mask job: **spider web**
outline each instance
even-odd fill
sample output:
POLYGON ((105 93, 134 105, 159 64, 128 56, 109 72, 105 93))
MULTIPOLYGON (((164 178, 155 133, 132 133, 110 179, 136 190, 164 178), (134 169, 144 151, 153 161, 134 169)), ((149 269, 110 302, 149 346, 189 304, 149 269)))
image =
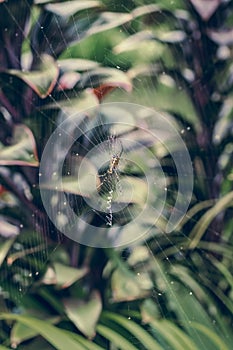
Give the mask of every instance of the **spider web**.
MULTIPOLYGON (((89 142, 89 146, 86 147, 83 141, 81 153, 88 151, 90 144, 93 149, 100 144, 101 146, 96 149, 95 152, 108 154, 109 160, 106 168, 106 163, 104 172, 97 173, 97 177, 105 174, 106 181, 102 182, 101 191, 104 186, 107 193, 107 201, 111 191, 113 191, 115 186, 122 184, 122 174, 125 173, 121 169, 124 162, 124 156, 127 151, 125 151, 124 146, 122 156, 119 161, 119 169, 117 169, 117 178, 115 177, 106 175, 106 169, 109 170, 109 164, 111 164, 111 159, 114 154, 119 156, 119 149, 110 149, 108 140, 105 135, 98 133, 98 129, 94 131, 90 137, 87 133, 85 136, 87 141, 89 142)), ((40 274, 39 269, 41 268, 41 264, 38 265, 38 261, 44 262, 48 258, 50 253, 44 245, 44 238, 38 233, 36 233, 38 244, 44 247, 38 252, 32 250, 32 261, 34 255, 36 257, 32 265, 26 270, 22 262, 22 266, 25 275, 20 284, 18 298, 20 298, 22 292, 26 291, 33 273, 34 277, 40 274)), ((150 246, 156 245, 158 251, 165 261, 166 259, 172 267, 172 263, 169 255, 160 244, 156 236, 159 230, 155 229, 151 236, 152 237, 149 244, 145 239, 145 244, 152 255, 154 254, 150 246)), ((147 93, 154 84, 153 77, 148 77, 148 88, 140 84, 139 78, 136 79, 139 84, 135 84, 134 90, 138 95, 143 91, 145 96, 144 105, 151 105, 151 97, 147 93)), ((167 234, 163 232, 163 240, 167 242, 167 247, 173 247, 176 252, 180 257, 180 259, 186 259, 182 245, 176 245, 171 234, 167 234)), ((106 225, 106 213, 102 214, 92 209, 85 215, 92 215, 97 213, 97 217, 96 220, 101 217, 101 222, 105 221, 106 225)), ((177 190, 173 190, 172 186, 165 186, 164 191, 168 192, 168 197, 176 196, 177 190)), ((159 291, 155 288, 153 288, 153 292, 158 300, 158 305, 160 305, 159 298, 163 292, 159 291)), ((184 136, 189 133, 191 127, 189 125, 179 131, 184 136)), ((78 210, 81 210, 83 204, 78 201, 74 197, 74 206, 78 206, 78 210)), ((73 55, 69 45, 67 45, 66 55, 73 59, 73 55)), ((110 64, 114 65, 114 62, 111 62, 110 53, 106 48, 106 59, 110 64)), ((62 86, 59 87, 68 101, 72 101, 62 86)), ((186 241, 187 237, 183 230, 176 232, 186 241)), ((123 187, 117 191, 117 196, 120 200, 123 195, 123 187)), ((15 243, 14 249, 17 251, 24 249, 22 245, 15 243)), ((51 94, 51 99, 58 108, 62 107, 56 99, 55 100, 51 94)), ((172 285, 168 285, 165 280, 166 287, 169 288, 169 292, 175 297, 173 292, 172 285)), ((127 213, 123 211, 120 215, 127 221, 127 213)), ((72 173, 72 165, 70 169, 66 168, 64 170, 67 174, 72 173)), ((40 110, 41 115, 48 119, 48 115, 42 110, 40 110)), ((117 93, 117 98, 121 98, 124 94, 125 97, 125 93, 122 89, 122 94, 117 93)), ((45 231, 48 227, 48 223, 42 222, 45 231)), ((35 246, 35 242, 33 238, 31 244, 29 239, 29 244, 33 247, 35 246)), ((62 32, 59 23, 57 21, 57 27, 61 34, 62 32)), ((141 262, 146 272, 147 267, 143 260, 141 262)), ((46 36, 43 27, 41 32, 46 40, 46 36)), ((190 217, 190 220, 195 223, 198 221, 194 218, 190 217)), ((186 314, 187 323, 190 322, 190 317, 186 314)), ((137 346, 136 339, 132 339, 132 343, 137 346)), ((77 98, 79 97, 78 93, 74 89, 74 93, 77 98)), ((131 315, 130 310, 130 302, 128 305, 129 315, 131 315)), ((114 134, 109 133, 108 137, 114 137, 114 134)), ((95 48, 93 45, 93 55, 95 56, 95 48)), ((18 27, 19 31, 23 32, 23 28, 18 27)), ((116 143, 113 147, 118 148, 117 140, 116 143)), ((56 122, 50 119, 50 122, 54 123, 57 126, 56 122)), ((134 28, 130 28, 130 32, 134 32, 134 28)), ((173 210, 173 205, 171 204, 169 209, 173 210)), ((213 232, 217 235, 219 234, 212 228, 213 232)), ((111 203, 106 203, 112 205, 113 196, 111 199, 111 203)), ((36 217, 37 213, 33 213, 32 216, 36 217)), ((36 226, 39 220, 35 220, 35 224, 36 226)), ((163 309, 161 307, 160 311, 163 315, 163 309)), ((107 216, 111 214, 111 211, 108 211, 107 216)), ((16 20, 12 15, 12 21, 16 20)), ((115 68, 120 69, 119 64, 115 68)), ((83 50, 81 45, 79 50, 83 50)), ((36 17, 32 20, 37 21, 36 17)), ((80 155, 77 151, 77 157, 80 155)), ((111 218, 111 227, 113 219, 111 218)), ((153 263, 157 264, 155 256, 155 262, 153 263)), ((78 30, 76 35, 79 36, 78 30)), ((82 59, 86 56, 83 54, 82 59)), ((126 62, 122 59, 123 64, 126 62)), ((63 37, 64 43, 66 39, 63 37)), ((169 207, 169 203, 167 203, 168 209, 169 207)), ((134 213, 130 213, 131 215, 135 215, 134 213)), ((75 24, 74 17, 73 20, 75 24)), ((114 93, 112 98, 114 98, 114 93)), ((164 316, 166 319, 166 314, 164 316)), ((188 212, 187 217, 189 216, 188 212)))

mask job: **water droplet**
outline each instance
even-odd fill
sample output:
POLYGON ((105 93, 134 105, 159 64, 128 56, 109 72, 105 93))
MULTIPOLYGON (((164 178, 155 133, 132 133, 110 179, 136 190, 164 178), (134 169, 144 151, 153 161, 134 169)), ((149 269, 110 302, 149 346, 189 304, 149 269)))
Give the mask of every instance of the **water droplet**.
POLYGON ((39 275, 39 274, 38 270, 36 273, 35 271, 35 275, 39 275))
POLYGON ((42 175, 42 173, 39 173, 39 177, 43 176, 42 175))
POLYGON ((192 295, 194 293, 190 292, 189 291, 189 295, 192 295))
POLYGON ((22 228, 24 227, 23 224, 20 224, 19 227, 22 228))

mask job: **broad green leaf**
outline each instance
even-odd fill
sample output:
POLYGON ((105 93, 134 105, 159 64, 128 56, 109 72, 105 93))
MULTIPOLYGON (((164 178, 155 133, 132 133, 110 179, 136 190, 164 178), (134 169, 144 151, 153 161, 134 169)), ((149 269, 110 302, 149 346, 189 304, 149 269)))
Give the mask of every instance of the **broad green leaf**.
POLYGON ((78 59, 80 58, 75 59, 67 58, 69 59, 57 60, 58 66, 63 72, 75 71, 82 72, 97 68, 99 65, 99 63, 98 62, 86 59, 78 59))
POLYGON ((211 39, 216 43, 220 45, 232 45, 233 43, 233 29, 228 30, 222 31, 208 30, 208 34, 211 39))
POLYGON ((132 86, 131 82, 126 73, 123 72, 123 71, 112 68, 96 68, 96 69, 89 72, 83 74, 80 81, 77 86, 77 87, 84 88, 96 88, 102 86, 115 87, 119 87, 124 89, 127 91, 131 91, 132 86))
POLYGON ((160 319, 161 315, 160 317, 159 307, 153 300, 148 298, 149 299, 144 300, 140 307, 142 319, 145 324, 146 324, 155 319, 157 320, 160 319))
POLYGON ((146 44, 154 38, 153 32, 150 30, 142 30, 144 31, 137 32, 137 33, 130 36, 124 40, 120 42, 117 46, 114 47, 114 52, 117 54, 119 54, 123 52, 133 50, 137 50, 143 42, 146 42, 146 44))
MULTIPOLYGON (((20 233, 20 228, 18 226, 14 225, 7 221, 8 220, 1 216, 0 217, 0 236, 7 238, 10 238, 16 236, 20 233)), ((1 258, 0 260, 1 262, 1 258)))
POLYGON ((88 268, 87 267, 79 269, 68 266, 58 263, 54 263, 53 266, 55 271, 56 281, 57 286, 61 288, 67 288, 77 281, 84 277, 88 272, 88 268))
POLYGON ((148 296, 149 292, 153 285, 148 275, 144 275, 140 274, 139 276, 130 271, 125 268, 119 267, 113 272, 111 280, 112 294, 114 302, 129 301, 138 299, 148 296))
POLYGON ((133 18, 135 19, 136 18, 143 16, 147 14, 151 14, 157 12, 161 13, 161 8, 156 4, 151 4, 153 3, 145 5, 144 5, 136 7, 131 13, 133 18))
MULTIPOLYGON (((11 337, 10 335, 11 345, 14 347, 16 347, 21 343, 32 338, 36 337, 38 334, 38 332, 34 329, 31 328, 20 322, 16 322, 13 326, 12 330, 11 331, 11 337)), ((57 323, 59 321, 60 317, 56 317, 54 318, 49 318, 51 319, 46 318, 46 322, 53 324, 57 323)))
POLYGON ((191 242, 189 246, 190 249, 194 249, 196 247, 203 236, 209 225, 216 216, 227 208, 233 204, 233 191, 232 191, 218 200, 214 206, 205 213, 194 227, 190 234, 190 238, 191 242))
POLYGON ((123 350, 138 350, 134 345, 123 336, 116 331, 103 325, 98 325, 97 328, 97 332, 102 336, 107 339, 114 344, 120 349, 123 350))
POLYGON ((125 317, 120 316, 116 314, 105 312, 103 316, 105 320, 111 320, 115 322, 127 330, 145 346, 147 350, 162 350, 162 348, 156 340, 146 331, 139 325, 134 322, 130 319, 126 319, 125 317))
POLYGON ((132 247, 130 256, 129 257, 127 261, 127 262, 130 266, 134 266, 139 263, 140 264, 143 262, 149 261, 150 257, 150 253, 147 247, 142 245, 134 247, 132 247))
POLYGON ((0 350, 12 350, 12 348, 10 348, 0 345, 0 350))
POLYGON ((69 1, 58 3, 51 3, 45 6, 46 10, 50 11, 60 16, 72 16, 76 14, 77 12, 91 8, 100 7, 101 3, 102 2, 89 0, 87 1, 71 0, 73 1, 69 1))
POLYGON ((40 98, 45 98, 51 93, 54 88, 58 78, 59 70, 57 65, 51 56, 47 55, 43 55, 41 58, 41 62, 37 69, 32 71, 8 70, 7 73, 11 75, 15 76, 21 79, 33 90, 37 93, 40 98))
POLYGON ((14 132, 12 140, 10 146, 5 146, 0 143, 0 165, 13 165, 30 166, 37 167, 39 164, 37 155, 35 139, 30 129, 26 126, 22 124, 19 124, 14 127, 14 132))
POLYGON ((95 335, 96 327, 100 314, 102 310, 102 304, 100 296, 97 292, 93 293, 88 301, 84 301, 72 298, 66 299, 64 301, 64 305, 66 313, 68 317, 76 326, 83 334, 89 338, 93 338, 95 335))
POLYGON ((124 24, 128 22, 132 19, 132 15, 130 13, 110 12, 104 12, 100 14, 100 15, 90 26, 90 27, 86 32, 84 35, 85 37, 104 31, 117 27, 124 24))
POLYGON ((35 318, 21 315, 14 314, 0 313, 0 320, 14 320, 20 322, 36 331, 38 333, 44 338, 58 350, 62 350, 66 349, 73 350, 83 350, 83 346, 73 339, 68 336, 63 330, 51 325, 50 323, 44 320, 39 320, 35 318))

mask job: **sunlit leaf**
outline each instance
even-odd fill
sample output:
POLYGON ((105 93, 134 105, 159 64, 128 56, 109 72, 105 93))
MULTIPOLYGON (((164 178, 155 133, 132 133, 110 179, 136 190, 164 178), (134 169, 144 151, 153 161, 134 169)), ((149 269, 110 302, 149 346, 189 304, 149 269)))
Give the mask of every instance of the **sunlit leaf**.
POLYGON ((83 346, 78 343, 78 342, 67 336, 63 330, 51 325, 50 323, 44 320, 39 320, 35 318, 21 315, 13 314, 0 313, 0 320, 14 320, 22 323, 30 328, 34 330, 42 336, 58 350, 63 350, 67 348, 70 350, 83 350, 83 346))
MULTIPOLYGON (((13 327, 11 331, 11 335, 10 339, 11 341, 12 347, 16 347, 21 343, 32 338, 33 338, 38 335, 38 331, 37 333, 36 330, 31 328, 20 322, 16 322, 13 327)), ((54 324, 58 322, 60 318, 59 317, 54 317, 56 318, 48 318, 45 320, 52 324, 54 324)))
POLYGON ((112 68, 97 68, 97 69, 90 71, 92 72, 85 73, 83 74, 79 83, 77 85, 81 87, 84 88, 91 87, 89 88, 117 87, 125 89, 127 91, 131 91, 132 86, 130 80, 127 75, 123 72, 119 70, 112 68))
POLYGON ((24 125, 16 125, 14 129, 14 134, 10 146, 5 146, 0 143, 0 165, 12 165, 33 166, 37 166, 39 165, 34 137, 30 129, 24 125))
POLYGON ((208 34, 211 39, 215 42, 220 45, 232 45, 233 43, 233 29, 229 30, 221 31, 212 30, 208 30, 208 34))
POLYGON ((6 72, 21 79, 28 85, 42 98, 46 98, 52 91, 56 83, 59 74, 59 70, 57 65, 51 56, 43 55, 41 58, 41 63, 39 67, 35 70, 31 71, 9 70, 6 72))
POLYGON ((79 11, 85 10, 85 9, 98 7, 102 4, 98 1, 94 1, 90 0, 86 1, 72 0, 73 1, 69 1, 58 3, 51 3, 47 5, 46 4, 46 9, 49 11, 53 12, 60 16, 71 16, 75 14, 79 11))
POLYGON ((97 292, 93 293, 88 301, 84 301, 72 298, 66 299, 64 300, 64 304, 67 315, 69 318, 76 326, 81 332, 89 338, 93 338, 95 335, 96 324, 97 324, 100 314, 102 310, 102 304, 100 296, 97 292))
POLYGON ((196 10, 203 20, 204 20, 208 21, 212 15, 216 12, 217 8, 220 6, 221 2, 221 0, 190 0, 196 10))
POLYGON ((144 323, 148 323, 153 320, 156 319, 160 319, 160 315, 159 311, 158 306, 153 300, 148 298, 149 299, 144 300, 140 307, 142 319, 144 323))
POLYGON ((149 292, 153 285, 148 275, 143 278, 142 274, 138 275, 135 274, 129 270, 120 267, 115 270, 112 275, 111 282, 113 300, 116 302, 134 300, 142 298, 147 296, 149 292))
POLYGON ((9 238, 17 236, 20 232, 20 231, 19 227, 7 221, 4 217, 0 216, 0 236, 7 238, 9 238))
POLYGON ((98 62, 86 59, 78 59, 80 58, 72 59, 71 58, 69 59, 58 60, 58 66, 63 72, 70 71, 76 71, 81 72, 86 71, 97 68, 99 65, 99 63, 98 62))
POLYGON ((85 276, 88 272, 88 268, 84 268, 80 269, 74 268, 59 263, 55 263, 53 264, 54 268, 56 277, 56 284, 61 288, 67 288, 74 283, 85 276))

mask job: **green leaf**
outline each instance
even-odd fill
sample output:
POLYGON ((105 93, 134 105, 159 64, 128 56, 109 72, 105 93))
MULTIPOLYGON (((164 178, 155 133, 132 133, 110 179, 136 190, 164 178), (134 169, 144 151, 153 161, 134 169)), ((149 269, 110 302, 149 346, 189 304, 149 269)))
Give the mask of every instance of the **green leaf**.
POLYGON ((100 7, 101 3, 99 1, 95 1, 89 0, 87 1, 73 0, 72 1, 68 1, 59 3, 55 3, 53 4, 51 3, 45 6, 46 10, 50 11, 60 16, 67 16, 67 17, 75 15, 77 12, 91 8, 100 7))
POLYGON ((80 81, 77 85, 77 87, 84 88, 91 87, 89 88, 94 88, 102 86, 115 87, 119 87, 124 89, 127 91, 131 91, 132 85, 130 80, 126 73, 123 72, 119 70, 112 68, 97 68, 97 69, 90 71, 92 72, 84 73, 82 76, 80 81))
POLYGON ((119 267, 113 272, 111 280, 112 293, 114 302, 129 301, 138 299, 146 297, 149 293, 149 292, 152 287, 152 283, 148 275, 141 276, 143 275, 138 276, 129 270, 125 268, 119 267))
POLYGON ((203 236, 209 225, 216 216, 227 208, 233 204, 233 191, 232 191, 218 200, 214 206, 205 213, 197 223, 192 230, 190 234, 190 238, 191 242, 189 246, 190 249, 194 249, 196 247, 203 236))
POLYGON ((67 72, 74 71, 82 72, 97 68, 99 65, 99 63, 98 62, 86 59, 73 59, 69 59, 58 60, 58 62, 57 60, 58 66, 63 72, 67 72))
POLYGON ((165 340, 168 345, 169 349, 170 347, 175 350, 181 350, 185 349, 190 350, 199 350, 195 345, 193 341, 183 332, 177 327, 175 326, 169 321, 162 319, 164 320, 151 320, 149 323, 151 327, 155 330, 157 334, 165 340))
POLYGON ((131 342, 121 335, 116 331, 109 328, 103 325, 98 325, 97 328, 98 333, 110 341, 118 347, 119 349, 124 350, 139 350, 134 346, 133 346, 131 342))
MULTIPOLYGON (((7 218, 0 216, 0 236, 7 238, 13 237, 18 235, 20 232, 20 228, 17 226, 7 221, 7 218)), ((1 257, 0 259, 0 266, 1 264, 1 257)))
POLYGON ((159 306, 151 299, 147 299, 145 300, 144 300, 140 307, 142 319, 144 323, 148 323, 153 320, 156 319, 160 319, 160 313, 158 308, 159 306))
POLYGON ((73 339, 68 336, 63 330, 50 324, 50 323, 45 320, 42 321, 32 317, 25 316, 13 314, 0 313, 0 320, 14 320, 20 322, 36 331, 38 333, 44 338, 58 350, 62 350, 66 349, 73 350, 83 350, 83 346, 73 339))
MULTIPOLYGON (((16 347, 21 343, 32 338, 36 337, 38 334, 38 332, 34 329, 31 328, 20 322, 16 322, 13 327, 11 331, 11 337, 10 335, 11 343, 12 347, 16 347)), ((56 317, 52 318, 49 319, 47 317, 45 321, 53 324, 58 322, 60 318, 61 317, 56 317)))
POLYGON ((104 348, 103 348, 98 345, 94 343, 90 340, 88 340, 81 336, 76 334, 76 333, 68 331, 66 331, 67 334, 74 339, 77 339, 78 342, 84 346, 84 349, 91 350, 104 350, 104 348))
MULTIPOLYGON (((8 239, 4 242, 0 244, 0 266, 1 266, 7 255, 9 251, 15 240, 15 238, 10 238, 12 239, 8 239)), ((0 223, 2 226, 1 220, 0 223)), ((0 230, 1 232, 1 228, 0 230)))
POLYGON ((198 323, 194 322, 193 321, 191 326, 202 333, 209 339, 211 340, 216 347, 217 348, 223 350, 229 350, 228 346, 226 346, 226 345, 216 333, 217 332, 212 331, 210 328, 198 323))
POLYGON ((58 66, 51 56, 44 54, 41 58, 41 62, 37 69, 32 71, 11 70, 5 71, 9 74, 17 77, 24 81, 40 98, 45 98, 51 93, 54 88, 58 78, 59 72, 58 66))
POLYGON ((93 338, 95 335, 96 325, 98 321, 100 314, 102 310, 102 304, 100 295, 96 292, 91 295, 90 299, 86 302, 79 300, 71 298, 64 300, 64 304, 67 315, 69 318, 76 326, 81 332, 89 338, 93 338))
POLYGON ((30 129, 23 124, 14 126, 14 132, 13 137, 11 141, 11 146, 5 146, 0 143, 0 165, 13 165, 30 166, 37 167, 39 164, 37 155, 35 139, 30 129))
POLYGON ((77 281, 84 277, 88 272, 88 268, 87 267, 79 269, 68 266, 58 263, 54 263, 53 265, 54 267, 56 279, 56 284, 61 288, 67 288, 77 281))
POLYGON ((162 350, 162 348, 156 340, 146 331, 140 326, 134 322, 130 319, 126 319, 125 317, 120 316, 116 314, 105 312, 103 315, 104 319, 108 320, 108 319, 113 321, 117 323, 128 331, 145 346, 147 350, 162 350))
POLYGON ((232 45, 233 43, 233 29, 228 30, 222 31, 208 30, 208 34, 211 39, 216 43, 220 45, 232 45))

